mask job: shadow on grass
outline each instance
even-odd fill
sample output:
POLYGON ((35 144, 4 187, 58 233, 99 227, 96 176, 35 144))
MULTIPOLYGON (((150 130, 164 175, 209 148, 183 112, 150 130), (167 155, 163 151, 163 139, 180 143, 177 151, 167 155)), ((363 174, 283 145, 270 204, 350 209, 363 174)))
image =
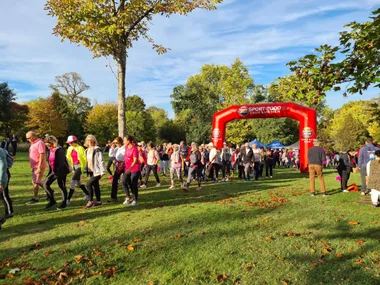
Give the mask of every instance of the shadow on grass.
MULTIPOLYGON (((309 264, 310 268, 307 272, 307 279, 301 283, 306 285, 323 284, 356 284, 373 285, 380 284, 380 276, 372 273, 378 272, 380 264, 370 263, 363 260, 367 254, 374 252, 378 252, 379 248, 378 240, 380 235, 380 229, 374 229, 362 232, 353 232, 352 227, 346 224, 338 224, 333 234, 321 234, 314 237, 315 240, 327 241, 329 243, 340 243, 342 239, 356 240, 359 244, 356 250, 351 249, 347 254, 345 249, 346 245, 342 244, 342 249, 334 249, 331 253, 324 256, 319 256, 307 254, 295 254, 288 257, 289 260, 292 260, 300 264, 309 264), (346 252, 338 258, 339 251, 346 252), (360 245, 361 242, 366 244, 360 245)), ((320 229, 322 227, 321 223, 310 226, 310 228, 320 229)))

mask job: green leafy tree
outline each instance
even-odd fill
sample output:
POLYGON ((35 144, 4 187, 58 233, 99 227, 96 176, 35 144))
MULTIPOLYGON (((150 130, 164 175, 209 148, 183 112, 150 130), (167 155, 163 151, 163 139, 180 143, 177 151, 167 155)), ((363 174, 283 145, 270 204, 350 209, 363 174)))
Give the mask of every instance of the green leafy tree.
POLYGON ((23 138, 27 130, 25 126, 25 121, 29 120, 28 119, 29 109, 27 105, 22 105, 15 102, 11 102, 10 105, 10 116, 8 121, 7 122, 7 128, 9 135, 16 134, 19 138, 23 138))
POLYGON ((105 144, 110 138, 111 140, 118 135, 117 124, 117 113, 118 107, 116 103, 107 102, 103 104, 95 104, 93 108, 88 112, 87 117, 85 124, 85 129, 87 133, 95 135, 97 139, 100 144, 105 144))
POLYGON ((297 121, 287 118, 277 118, 275 119, 255 119, 254 124, 253 131, 255 136, 258 140, 264 144, 268 144, 276 140, 280 141, 284 146, 289 145, 298 141, 299 139, 299 125, 297 121))
POLYGON ((172 120, 168 120, 167 122, 158 129, 158 136, 157 143, 170 142, 174 143, 178 143, 181 141, 186 140, 186 135, 182 127, 172 120))
POLYGON ((148 40, 159 54, 165 53, 168 50, 164 47, 155 43, 153 39, 149 36, 149 23, 153 21, 153 15, 164 15, 168 17, 173 14, 187 15, 189 13, 198 8, 212 10, 216 9, 216 4, 223 0, 129 0, 93 0, 89 1, 75 0, 48 0, 45 7, 49 15, 57 18, 57 24, 54 29, 54 34, 77 44, 80 44, 86 47, 97 57, 105 56, 112 57, 116 61, 118 68, 118 130, 120 137, 125 135, 125 126, 126 122, 125 115, 125 82, 128 50, 133 46, 133 42, 141 38, 148 40))
POLYGON ((16 98, 16 94, 13 90, 8 87, 8 83, 4 82, 5 83, 0 83, 0 129, 1 133, 4 133, 4 135, 9 136, 9 131, 7 122, 9 122, 9 119, 11 114, 10 103, 14 101, 16 98))

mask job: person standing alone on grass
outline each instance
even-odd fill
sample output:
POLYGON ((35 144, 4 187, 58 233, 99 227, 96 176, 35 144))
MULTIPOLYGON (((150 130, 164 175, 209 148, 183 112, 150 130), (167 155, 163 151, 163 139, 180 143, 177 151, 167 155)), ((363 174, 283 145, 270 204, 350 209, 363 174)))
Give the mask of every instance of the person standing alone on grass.
POLYGON ((99 182, 101 178, 105 173, 105 169, 104 165, 103 154, 101 149, 98 145, 96 138, 92 135, 88 135, 85 141, 85 145, 87 148, 85 152, 86 153, 87 167, 86 165, 87 174, 91 176, 87 183, 87 187, 89 192, 89 200, 85 208, 90 208, 102 205, 101 198, 101 194, 99 182), (94 197, 94 193, 96 197, 96 202, 93 201, 94 197))
MULTIPOLYGON (((7 171, 8 167, 7 158, 7 153, 1 147, 0 150, 0 195, 3 195, 3 192, 8 185, 8 178, 7 171)), ((0 231, 1 229, 3 224, 5 223, 6 219, 5 217, 0 216, 0 231)))
POLYGON ((86 166, 86 157, 84 148, 78 144, 76 136, 69 136, 66 143, 70 145, 67 151, 66 157, 69 162, 74 173, 71 180, 70 185, 70 189, 67 200, 68 206, 72 197, 74 193, 76 185, 81 188, 85 195, 85 201, 87 202, 89 199, 89 194, 87 190, 85 185, 81 181, 81 176, 86 166))
POLYGON ((326 160, 325 153, 322 147, 320 147, 320 143, 318 139, 314 139, 314 146, 309 149, 308 152, 309 171, 310 187, 311 195, 315 197, 315 175, 317 175, 320 183, 320 187, 322 194, 323 192, 323 197, 329 196, 328 195, 326 191, 323 175, 323 161, 325 161, 326 160))
POLYGON ((369 194, 366 185, 366 176, 367 174, 366 167, 369 161, 375 160, 375 151, 379 150, 379 148, 375 147, 373 143, 372 137, 368 137, 366 140, 365 146, 360 149, 359 153, 358 166, 360 171, 361 181, 361 195, 365 195, 369 194))
POLYGON ((68 162, 66 158, 64 149, 58 145, 58 140, 53 136, 48 136, 45 140, 46 145, 49 149, 49 159, 48 157, 49 165, 49 173, 44 183, 44 188, 47 194, 48 194, 49 202, 45 209, 45 210, 49 210, 57 204, 56 200, 54 198, 54 192, 52 188, 51 189, 51 185, 56 179, 62 194, 62 204, 56 209, 61 210, 67 208, 67 201, 68 195, 66 187, 66 178, 68 173, 70 173, 70 168, 68 162))
POLYGON ((29 154, 30 162, 30 166, 32 170, 32 181, 34 194, 33 197, 27 204, 34 204, 40 201, 38 195, 39 187, 43 187, 42 178, 44 174, 46 167, 46 147, 43 141, 37 137, 35 133, 30 131, 26 134, 26 138, 30 143, 29 154))
POLYGON ((372 160, 367 163, 367 168, 366 166, 367 173, 368 187, 371 191, 371 198, 373 206, 378 207, 380 202, 380 150, 376 150, 375 153, 375 160, 372 160))

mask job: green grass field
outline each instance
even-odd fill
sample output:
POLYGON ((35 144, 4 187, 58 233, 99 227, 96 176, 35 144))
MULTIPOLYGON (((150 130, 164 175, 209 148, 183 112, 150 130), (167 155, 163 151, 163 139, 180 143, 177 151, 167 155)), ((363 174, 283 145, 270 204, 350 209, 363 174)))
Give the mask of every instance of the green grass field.
MULTIPOLYGON (((196 193, 194 184, 189 194, 181 190, 168 191, 169 183, 167 178, 162 181, 162 187, 155 189, 152 176, 150 187, 140 192, 140 205, 135 209, 118 204, 108 204, 92 209, 85 209, 82 192, 78 189, 69 208, 64 211, 43 211, 46 201, 30 206, 24 205, 32 196, 32 190, 29 165, 26 154, 20 154, 13 168, 10 189, 15 208, 15 217, 7 221, 0 232, 0 284, 217 284, 380 284, 380 213, 378 208, 356 203, 360 198, 359 193, 340 193, 335 171, 329 169, 324 177, 331 196, 325 198, 320 195, 312 198, 308 192, 308 178, 294 170, 275 170, 274 180, 263 179, 247 183, 239 181, 214 184, 205 184, 202 191, 196 193), (20 268, 19 272, 12 274, 8 273, 15 268, 20 268)), ((105 177, 101 181, 103 203, 109 198, 111 184, 105 177)), ((359 185, 360 176, 356 174, 350 179, 359 185)), ((123 198, 123 191, 119 189, 119 199, 123 198)), ((57 185, 53 183, 53 188, 59 193, 57 185)), ((41 198, 45 196, 41 190, 41 198)))

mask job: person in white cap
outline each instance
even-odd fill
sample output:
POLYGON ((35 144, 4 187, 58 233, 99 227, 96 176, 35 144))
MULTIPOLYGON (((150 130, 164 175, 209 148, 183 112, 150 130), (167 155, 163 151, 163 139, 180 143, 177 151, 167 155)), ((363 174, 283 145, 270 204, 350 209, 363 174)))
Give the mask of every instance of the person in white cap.
POLYGON ((78 144, 78 141, 76 137, 72 135, 70 135, 67 140, 66 144, 70 145, 67 151, 66 156, 74 172, 74 174, 70 183, 70 189, 67 200, 67 204, 69 204, 75 190, 76 185, 81 188, 85 195, 85 200, 88 201, 89 197, 89 193, 86 188, 86 187, 81 181, 81 175, 86 166, 86 157, 84 148, 78 144))

